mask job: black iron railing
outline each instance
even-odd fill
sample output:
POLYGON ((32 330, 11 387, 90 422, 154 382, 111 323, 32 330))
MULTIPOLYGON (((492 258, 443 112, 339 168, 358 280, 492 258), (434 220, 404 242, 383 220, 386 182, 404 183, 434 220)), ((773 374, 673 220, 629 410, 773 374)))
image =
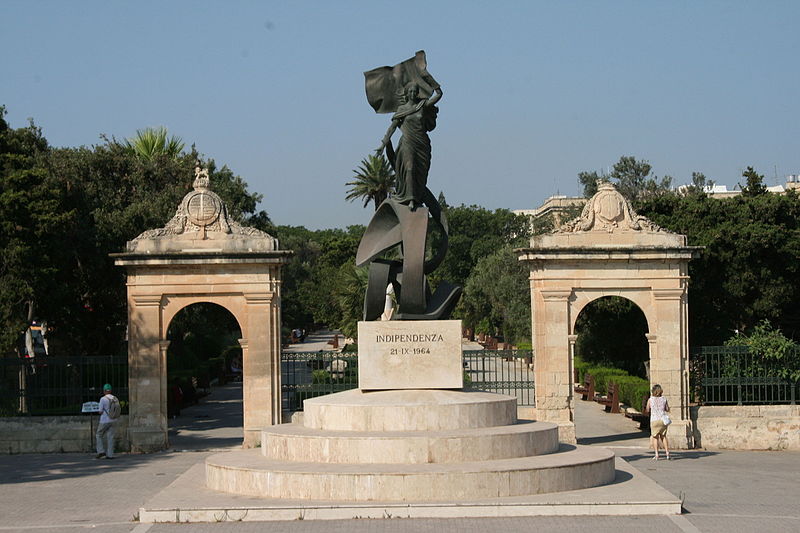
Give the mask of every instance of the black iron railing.
POLYGON ((708 346, 691 349, 690 376, 694 399, 698 403, 708 405, 734 404, 738 405, 757 404, 795 404, 800 397, 800 381, 791 378, 791 370, 796 364, 800 353, 794 353, 786 360, 779 361, 769 360, 751 352, 747 346, 708 346))
MULTIPOLYGON (((356 353, 325 352, 284 352, 281 357, 283 405, 284 410, 294 411, 303 409, 303 400, 358 387, 358 359, 356 353)), ((465 387, 516 396, 519 405, 534 406, 534 382, 532 366, 533 356, 531 350, 476 350, 463 352, 465 387)))
POLYGON ((318 352, 283 352, 281 356, 281 369, 282 397, 283 409, 291 411, 302 410, 303 400, 346 390, 358 388, 358 359, 355 353, 344 354, 331 351, 320 351, 318 352))
POLYGON ((0 359, 0 416, 51 415, 71 415, 80 414, 82 403, 89 401, 98 401, 102 394, 103 385, 107 383, 112 385, 114 395, 120 399, 125 414, 128 397, 128 362, 125 356, 93 356, 55 357, 45 356, 33 359, 5 358, 0 359))

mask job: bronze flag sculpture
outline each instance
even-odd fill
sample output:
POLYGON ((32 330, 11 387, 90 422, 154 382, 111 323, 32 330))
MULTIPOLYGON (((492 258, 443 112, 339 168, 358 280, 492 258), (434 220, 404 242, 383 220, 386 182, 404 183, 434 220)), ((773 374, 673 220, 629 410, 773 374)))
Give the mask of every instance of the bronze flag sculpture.
POLYGON ((398 304, 393 320, 432 320, 448 318, 459 299, 462 288, 440 280, 435 292, 431 292, 426 276, 442 264, 448 245, 448 227, 442 208, 427 186, 431 157, 431 145, 428 133, 435 128, 438 109, 435 105, 443 95, 441 87, 427 71, 425 52, 420 50, 415 56, 393 67, 381 67, 365 72, 365 83, 368 102, 377 113, 394 113, 388 130, 376 152, 385 152, 397 176, 396 192, 378 207, 360 243, 356 259, 357 266, 369 265, 369 281, 364 306, 364 320, 377 320, 383 312, 387 286, 392 285, 398 304), (427 257, 429 229, 440 234, 427 257), (402 134, 395 150, 390 139, 398 128, 402 134))

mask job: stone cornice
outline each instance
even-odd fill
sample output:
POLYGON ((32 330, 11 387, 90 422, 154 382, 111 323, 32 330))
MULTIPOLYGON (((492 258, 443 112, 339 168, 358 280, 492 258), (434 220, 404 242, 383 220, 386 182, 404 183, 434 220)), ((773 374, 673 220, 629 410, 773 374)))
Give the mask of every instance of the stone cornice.
POLYGON ((227 252, 207 250, 203 251, 175 253, 113 253, 109 255, 117 266, 154 266, 228 264, 274 264, 279 265, 286 264, 294 252, 286 250, 247 252, 227 252))
POLYGON ((689 260, 698 257, 700 252, 705 247, 690 247, 685 247, 588 247, 584 248, 580 247, 570 248, 563 247, 543 248, 519 248, 514 250, 518 255, 520 261, 596 261, 600 260, 613 261, 637 261, 670 260, 678 259, 689 260))

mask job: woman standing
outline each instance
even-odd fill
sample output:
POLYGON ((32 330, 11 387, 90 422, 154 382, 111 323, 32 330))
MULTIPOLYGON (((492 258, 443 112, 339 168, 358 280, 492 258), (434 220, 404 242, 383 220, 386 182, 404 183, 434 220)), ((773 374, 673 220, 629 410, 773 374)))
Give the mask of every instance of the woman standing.
POLYGON ((397 175, 397 190, 393 197, 398 203, 408 205, 413 211, 423 203, 431 160, 431 145, 428 133, 435 128, 437 111, 435 104, 442 98, 442 87, 436 87, 430 98, 424 99, 419 98, 420 89, 414 82, 405 88, 404 95, 399 99, 401 104, 392 118, 392 122, 376 154, 385 151, 397 175), (399 126, 402 133, 396 152, 392 149, 391 137, 399 126))
POLYGON ((668 445, 667 432, 668 426, 670 422, 667 414, 670 410, 667 399, 662 396, 663 390, 659 384, 654 384, 651 390, 651 395, 647 402, 645 413, 650 413, 651 442, 654 450, 654 455, 653 460, 659 460, 659 440, 665 451, 666 460, 670 460, 670 453, 668 445))

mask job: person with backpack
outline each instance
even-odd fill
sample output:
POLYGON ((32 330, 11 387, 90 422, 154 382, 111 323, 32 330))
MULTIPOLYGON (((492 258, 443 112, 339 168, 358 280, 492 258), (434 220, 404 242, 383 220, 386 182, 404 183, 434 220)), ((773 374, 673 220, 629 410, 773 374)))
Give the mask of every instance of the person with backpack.
POLYGON ((114 427, 121 414, 121 407, 118 399, 112 393, 112 388, 110 384, 103 385, 103 396, 99 402, 100 420, 96 434, 96 446, 97 454, 94 459, 99 459, 103 458, 110 459, 114 459, 114 436, 115 432, 114 427), (104 438, 107 442, 104 448, 104 438))

